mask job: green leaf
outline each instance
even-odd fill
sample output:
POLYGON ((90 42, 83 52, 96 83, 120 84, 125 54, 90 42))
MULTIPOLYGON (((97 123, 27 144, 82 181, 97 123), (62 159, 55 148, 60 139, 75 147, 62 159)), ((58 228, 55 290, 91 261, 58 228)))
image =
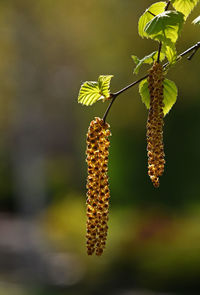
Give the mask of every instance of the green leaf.
POLYGON ((174 64, 177 60, 177 53, 176 48, 174 44, 175 43, 173 43, 168 40, 168 42, 163 43, 162 47, 162 51, 165 55, 168 60, 169 64, 174 64))
POLYGON ((171 3, 172 3, 174 8, 178 11, 182 12, 184 14, 185 18, 186 19, 193 9, 197 4, 200 1, 198 0, 172 0, 171 3))
POLYGON ((196 24, 200 25, 200 16, 198 16, 198 17, 194 19, 192 23, 195 24, 196 24))
POLYGON ((184 22, 184 16, 181 12, 171 11, 166 11, 153 18, 145 27, 144 29, 148 36, 149 37, 155 40, 168 43, 170 42, 175 43, 177 40, 180 34, 181 29, 184 22))
POLYGON ((101 95, 99 92, 99 87, 98 82, 94 81, 87 81, 83 83, 80 89, 79 95, 78 98, 78 102, 83 104, 87 106, 90 105, 91 105, 97 101, 98 101, 101 96, 101 95))
POLYGON ((114 75, 100 75, 98 80, 101 97, 102 95, 104 99, 108 99, 110 96, 110 82, 113 76, 114 75))
POLYGON ((163 12, 164 12, 166 6, 166 2, 157 2, 150 6, 142 15, 139 20, 138 25, 138 30, 139 34, 142 38, 144 37, 148 37, 148 36, 144 30, 144 28, 148 22, 152 20, 154 17, 154 15, 157 15, 163 12))
POLYGON ((164 82, 164 98, 163 102, 165 106, 164 107, 163 112, 164 110, 164 115, 165 115, 170 111, 172 107, 175 103, 177 98, 178 92, 178 90, 175 83, 172 81, 168 79, 165 79, 164 82))
MULTIPOLYGON (((164 87, 164 98, 163 102, 164 104, 163 113, 164 111, 164 116, 169 112, 176 101, 178 92, 175 84, 173 81, 166 79, 165 79, 163 83, 164 87)), ((142 101, 149 110, 150 104, 150 96, 149 92, 147 79, 146 79, 139 83, 139 92, 141 96, 142 100, 142 101)))
POLYGON ((141 96, 142 101, 145 105, 148 110, 150 106, 150 95, 148 87, 148 83, 147 79, 144 79, 144 80, 140 82, 139 87, 139 92, 141 96))
POLYGON ((87 106, 91 105, 98 101, 98 100, 103 99, 104 101, 109 98, 110 94, 110 84, 111 78, 114 76, 110 75, 102 75, 100 76, 99 77, 98 82, 94 81, 87 81, 82 84, 80 89, 78 98, 78 102, 87 106))
MULTIPOLYGON (((159 52, 155 51, 141 59, 140 60, 137 56, 133 55, 131 56, 136 65, 135 70, 134 68, 134 73, 137 74, 138 74, 140 68, 144 63, 147 64, 151 64, 156 60, 157 60, 158 53, 159 52)), ((165 57, 165 54, 161 52, 160 55, 160 61, 163 61, 165 57)))

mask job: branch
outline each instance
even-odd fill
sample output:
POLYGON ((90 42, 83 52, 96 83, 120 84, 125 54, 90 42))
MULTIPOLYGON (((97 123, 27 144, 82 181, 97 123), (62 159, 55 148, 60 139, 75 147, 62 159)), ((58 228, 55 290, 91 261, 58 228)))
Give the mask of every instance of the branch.
POLYGON ((122 89, 117 92, 110 95, 111 100, 112 99, 107 109, 106 108, 106 112, 104 113, 103 120, 105 124, 106 118, 107 116, 111 107, 118 95, 122 94, 124 92, 130 88, 137 84, 143 80, 148 77, 148 73, 147 75, 143 77, 136 81, 135 81, 122 89))
MULTIPOLYGON (((105 122, 108 114, 114 102, 118 95, 122 94, 124 92, 130 88, 134 86, 142 81, 148 77, 149 76, 148 74, 133 82, 127 86, 123 88, 117 92, 113 93, 110 95, 111 101, 105 112, 103 117, 103 121, 105 122)), ((177 61, 181 60, 180 59, 180 57, 182 57, 186 55, 191 52, 193 53, 188 57, 188 60, 191 60, 194 56, 200 47, 200 41, 194 45, 183 52, 177 57, 177 61)), ((169 64, 169 62, 168 62, 163 65, 163 69, 165 69, 169 64)))
MULTIPOLYGON (((194 45, 180 54, 179 55, 177 58, 177 61, 179 61, 181 57, 182 57, 193 51, 193 52, 188 58, 188 60, 191 60, 194 55, 195 55, 197 51, 200 47, 200 41, 198 42, 194 45)), ((167 62, 167 63, 163 65, 164 70, 169 64, 169 62, 167 62)))

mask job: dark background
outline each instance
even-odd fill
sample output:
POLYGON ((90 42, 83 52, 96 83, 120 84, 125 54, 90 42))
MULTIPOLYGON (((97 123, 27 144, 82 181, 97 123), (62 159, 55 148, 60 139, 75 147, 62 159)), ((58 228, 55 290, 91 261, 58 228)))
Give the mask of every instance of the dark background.
MULTIPOLYGON (((76 102, 81 83, 87 80, 97 80, 100 74, 115 74, 110 88, 114 92, 142 76, 149 67, 144 68, 137 77, 132 74, 134 65, 130 57, 133 53, 141 58, 158 48, 156 42, 138 37, 137 29, 138 18, 153 1, 126 0, 76 1, 31 0, 7 1, 1 0, 0 8, 0 177, 0 294, 11 295, 59 295, 93 294, 146 295, 200 294, 200 288, 200 148, 199 123, 200 100, 199 81, 200 58, 199 51, 190 62, 185 58, 169 71, 168 78, 176 82, 179 90, 177 102, 165 119, 164 134, 166 166, 159 190, 153 187, 147 174, 146 129, 147 111, 141 101, 137 86, 131 89, 117 99, 108 118, 112 130, 109 170, 111 197, 109 232, 106 250, 102 257, 88 257, 85 248, 85 198, 86 188, 85 137, 89 123, 96 116, 102 116, 108 104, 98 103, 91 107, 84 107, 76 102)), ((199 41, 199 27, 191 24, 192 20, 199 15, 199 4, 188 19, 177 45, 178 53, 183 51, 199 41)))

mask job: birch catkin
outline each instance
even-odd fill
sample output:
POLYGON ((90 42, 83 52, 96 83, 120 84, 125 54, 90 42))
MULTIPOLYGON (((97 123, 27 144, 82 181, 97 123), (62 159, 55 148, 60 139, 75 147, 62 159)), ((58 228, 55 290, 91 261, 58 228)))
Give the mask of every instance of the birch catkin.
POLYGON ((107 173, 108 167, 108 157, 109 153, 108 149, 110 145, 109 139, 108 138, 111 134, 109 128, 110 126, 101 119, 96 117, 90 124, 87 135, 87 146, 86 153, 87 157, 86 159, 88 166, 87 193, 87 232, 86 236, 87 242, 87 251, 88 255, 92 255, 95 251, 97 255, 101 255, 105 247, 107 235, 108 225, 107 226, 108 218, 109 201, 110 193, 108 183, 108 177, 107 173))
POLYGON ((148 81, 148 86, 150 94, 150 105, 147 124, 147 140, 148 162, 148 173, 152 182, 155 187, 159 187, 159 177, 163 174, 165 161, 164 158, 163 131, 163 116, 164 118, 163 109, 164 105, 163 100, 163 81, 164 79, 162 66, 159 63, 155 62, 149 72, 148 81))

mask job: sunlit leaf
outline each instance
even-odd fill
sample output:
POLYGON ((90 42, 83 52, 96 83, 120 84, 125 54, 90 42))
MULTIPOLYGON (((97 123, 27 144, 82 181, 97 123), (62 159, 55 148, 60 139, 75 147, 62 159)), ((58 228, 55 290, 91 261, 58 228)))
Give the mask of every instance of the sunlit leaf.
POLYGON ((78 98, 78 102, 87 106, 94 104, 96 102, 101 99, 105 100, 109 98, 110 94, 110 84, 111 78, 114 76, 110 75, 103 75, 99 76, 98 82, 94 81, 87 81, 83 83, 80 89, 78 98))
POLYGON ((83 104, 87 106, 90 105, 91 105, 97 101, 101 96, 99 88, 98 82, 94 81, 87 81, 83 83, 80 90, 78 98, 78 102, 83 104))
POLYGON ((184 16, 181 12, 171 11, 166 11, 153 18, 145 27, 144 29, 148 36, 149 37, 155 40, 163 42, 167 42, 171 41, 172 43, 176 42, 180 34, 181 29, 184 22, 184 16))
POLYGON ((171 2, 176 10, 182 12, 184 14, 185 18, 186 19, 193 9, 197 4, 200 1, 198 0, 172 0, 171 2))
MULTIPOLYGON (((156 60, 157 60, 158 53, 159 52, 155 51, 153 52, 147 56, 143 57, 145 58, 139 59, 137 56, 133 55, 131 56, 136 65, 135 70, 134 68, 134 73, 136 74, 138 73, 140 68, 144 63, 147 64, 151 64, 156 60)), ((162 51, 160 54, 160 61, 163 61, 165 57, 165 55, 162 51)))
POLYGON ((175 45, 171 42, 169 41, 164 43, 163 43, 162 47, 162 51, 165 55, 168 60, 168 61, 170 64, 174 64, 177 60, 177 53, 175 45))
POLYGON ((113 75, 100 75, 98 80, 100 92, 101 96, 106 99, 110 97, 110 85, 111 77, 112 79, 113 75))
MULTIPOLYGON (((164 98, 163 102, 164 104, 163 113, 164 111, 164 116, 169 112, 176 101, 178 92, 175 84, 173 81, 166 79, 165 79, 163 83, 164 87, 164 98)), ((139 83, 139 92, 141 96, 142 100, 142 101, 149 110, 150 104, 150 96, 149 92, 147 79, 146 79, 139 83)))
POLYGON ((143 37, 148 37, 148 36, 144 30, 144 28, 148 22, 152 20, 154 17, 154 16, 159 14, 163 12, 164 12, 166 6, 166 2, 157 2, 150 6, 142 15, 139 20, 138 25, 138 31, 140 36, 143 37))
POLYGON ((195 24, 196 24, 200 25, 200 16, 198 16, 198 17, 194 19, 192 23, 195 24))

